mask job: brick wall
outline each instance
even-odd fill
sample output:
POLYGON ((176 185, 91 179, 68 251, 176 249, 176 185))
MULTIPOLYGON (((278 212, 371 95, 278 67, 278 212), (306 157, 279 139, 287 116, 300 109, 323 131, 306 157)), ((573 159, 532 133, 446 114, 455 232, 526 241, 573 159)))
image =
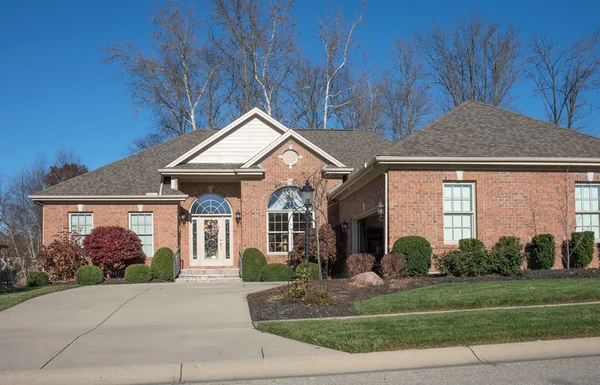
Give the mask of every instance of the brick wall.
MULTIPOLYGON (((560 256, 560 243, 564 238, 561 221, 565 198, 565 185, 570 193, 569 200, 569 216, 574 232, 575 210, 574 188, 576 182, 588 182, 586 173, 497 171, 481 172, 464 171, 461 182, 474 182, 476 194, 476 219, 477 237, 490 249, 501 236, 518 236, 526 245, 535 234, 550 233, 554 235, 557 243, 557 257, 554 268, 562 267, 560 256)), ((453 171, 389 171, 389 235, 390 247, 399 236, 414 235, 423 236, 431 243, 435 253, 441 253, 456 247, 444 244, 443 233, 443 183, 449 181, 457 181, 457 173, 453 171)), ((591 266, 598 267, 597 251, 591 266)), ((600 176, 596 173, 594 177, 595 181, 600 181, 600 176)))
POLYGON ((120 226, 129 229, 129 212, 152 212, 154 223, 154 250, 163 247, 169 247, 175 251, 178 245, 178 207, 177 203, 155 203, 149 204, 143 203, 142 210, 139 210, 138 204, 111 202, 95 202, 91 203, 84 203, 81 212, 76 203, 46 203, 43 208, 44 221, 43 234, 43 243, 46 245, 50 243, 58 236, 68 230, 69 218, 69 213, 76 213, 80 212, 93 214, 93 226, 120 226))

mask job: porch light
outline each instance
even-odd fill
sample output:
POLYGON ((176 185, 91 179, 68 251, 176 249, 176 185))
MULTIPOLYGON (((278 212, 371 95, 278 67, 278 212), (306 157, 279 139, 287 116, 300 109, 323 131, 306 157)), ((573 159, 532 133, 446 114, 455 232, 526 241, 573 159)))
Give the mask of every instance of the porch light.
POLYGON ((341 222, 341 227, 343 231, 347 231, 348 227, 348 222, 345 220, 343 220, 342 224, 341 222))
POLYGON ((380 221, 384 221, 384 206, 381 201, 380 201, 378 205, 377 206, 377 212, 379 216, 379 219, 380 221))
POLYGON ((235 213, 235 219, 238 224, 240 223, 241 219, 242 216, 240 211, 238 209, 235 213))
POLYGON ((187 218, 187 213, 184 211, 182 211, 179 216, 181 222, 184 223, 186 222, 187 218))
POLYGON ((303 203, 307 210, 311 208, 313 204, 313 197, 315 189, 311 186, 308 180, 307 180, 305 185, 300 189, 301 198, 303 203))

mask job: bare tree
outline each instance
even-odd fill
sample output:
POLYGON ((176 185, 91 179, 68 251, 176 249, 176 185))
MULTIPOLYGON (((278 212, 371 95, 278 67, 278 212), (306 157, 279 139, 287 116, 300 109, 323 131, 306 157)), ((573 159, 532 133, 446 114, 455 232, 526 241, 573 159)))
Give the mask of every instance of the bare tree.
POLYGON ((351 103, 352 99, 348 82, 339 82, 343 72, 347 70, 348 61, 355 48, 352 43, 355 30, 358 25, 362 24, 365 5, 365 1, 363 0, 360 6, 360 12, 356 19, 349 25, 345 25, 343 16, 341 11, 332 16, 331 10, 328 11, 325 20, 319 22, 319 38, 323 45, 325 57, 324 78, 324 93, 322 99, 322 128, 327 129, 328 121, 335 111, 351 103))
POLYGON ((511 25, 503 26, 498 23, 485 21, 475 13, 469 19, 459 19, 456 25, 447 31, 436 24, 427 34, 416 33, 416 46, 429 64, 434 81, 440 86, 442 93, 447 98, 447 109, 450 109, 469 99, 475 100, 497 106, 507 106, 511 103, 510 92, 519 76, 520 69, 518 62, 521 44, 515 28, 511 25))
POLYGON ((309 59, 301 59, 295 67, 296 68, 293 81, 288 92, 291 100, 290 109, 292 114, 290 117, 291 127, 299 127, 316 129, 322 127, 322 101, 321 97, 324 93, 325 86, 324 75, 324 70, 322 66, 316 65, 309 59))
POLYGON ((583 37, 568 47, 561 47, 547 37, 535 36, 531 41, 525 69, 528 77, 536 84, 536 95, 541 97, 546 111, 547 119, 550 123, 576 129, 584 128, 590 123, 586 119, 591 108, 586 96, 592 91, 596 90, 600 84, 600 29, 590 35, 583 37))
POLYGON ((425 65, 417 51, 411 43, 397 39, 394 52, 395 61, 392 71, 386 71, 381 82, 382 98, 382 113, 391 138, 396 141, 406 138, 414 133, 423 123, 426 117, 432 113, 433 107, 431 92, 425 65))
POLYGON ((348 99, 349 103, 335 109, 333 114, 344 129, 355 130, 363 130, 380 134, 384 133, 382 97, 385 91, 384 91, 382 82, 373 75, 378 72, 372 68, 369 68, 354 75, 349 71, 344 71, 340 77, 341 81, 347 84, 343 87, 348 90, 348 99))
POLYGON ((227 58, 231 66, 231 81, 237 83, 237 89, 241 94, 234 108, 238 115, 258 106, 268 114, 280 118, 282 113, 285 94, 282 90, 283 85, 289 80, 296 54, 295 32, 295 21, 290 12, 295 0, 270 0, 266 2, 258 0, 211 0, 213 9, 212 17, 218 27, 210 33, 213 42, 227 58))
POLYGON ((114 45, 103 49, 105 54, 104 63, 117 62, 122 69, 122 76, 129 92, 138 107, 148 107, 154 112, 156 124, 155 130, 146 140, 142 139, 136 144, 140 147, 146 147, 160 141, 177 136, 198 128, 201 123, 208 121, 201 107, 205 90, 215 71, 220 66, 204 47, 197 35, 199 22, 195 17, 193 9, 184 7, 178 0, 167 1, 164 8, 158 7, 153 21, 157 33, 153 34, 154 46, 151 54, 147 55, 134 43, 114 45))

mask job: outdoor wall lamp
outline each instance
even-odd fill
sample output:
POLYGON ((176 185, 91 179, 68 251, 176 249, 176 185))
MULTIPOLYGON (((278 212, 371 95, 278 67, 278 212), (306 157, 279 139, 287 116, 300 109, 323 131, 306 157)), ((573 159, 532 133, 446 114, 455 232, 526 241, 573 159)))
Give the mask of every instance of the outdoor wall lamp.
POLYGON ((239 224, 241 220, 242 216, 240 211, 238 209, 235 213, 235 219, 237 224, 239 224))
POLYGON ((382 221, 384 221, 384 216, 383 218, 384 212, 384 206, 381 200, 377 206, 377 212, 379 216, 379 220, 382 221))
POLYGON ((185 223, 187 220, 187 212, 185 211, 181 211, 179 217, 180 221, 183 223, 185 223))
POLYGON ((341 227, 343 231, 347 231, 348 227, 348 222, 345 220, 343 220, 342 224, 341 222, 341 227))

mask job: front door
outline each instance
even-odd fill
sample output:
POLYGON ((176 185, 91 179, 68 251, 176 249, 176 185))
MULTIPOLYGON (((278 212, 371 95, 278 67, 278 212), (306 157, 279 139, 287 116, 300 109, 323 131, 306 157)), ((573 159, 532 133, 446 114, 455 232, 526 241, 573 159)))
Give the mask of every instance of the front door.
POLYGON ((233 259, 231 253, 231 219, 219 217, 198 217, 192 219, 192 245, 193 251, 191 265, 200 266, 228 266, 233 265, 233 259))

